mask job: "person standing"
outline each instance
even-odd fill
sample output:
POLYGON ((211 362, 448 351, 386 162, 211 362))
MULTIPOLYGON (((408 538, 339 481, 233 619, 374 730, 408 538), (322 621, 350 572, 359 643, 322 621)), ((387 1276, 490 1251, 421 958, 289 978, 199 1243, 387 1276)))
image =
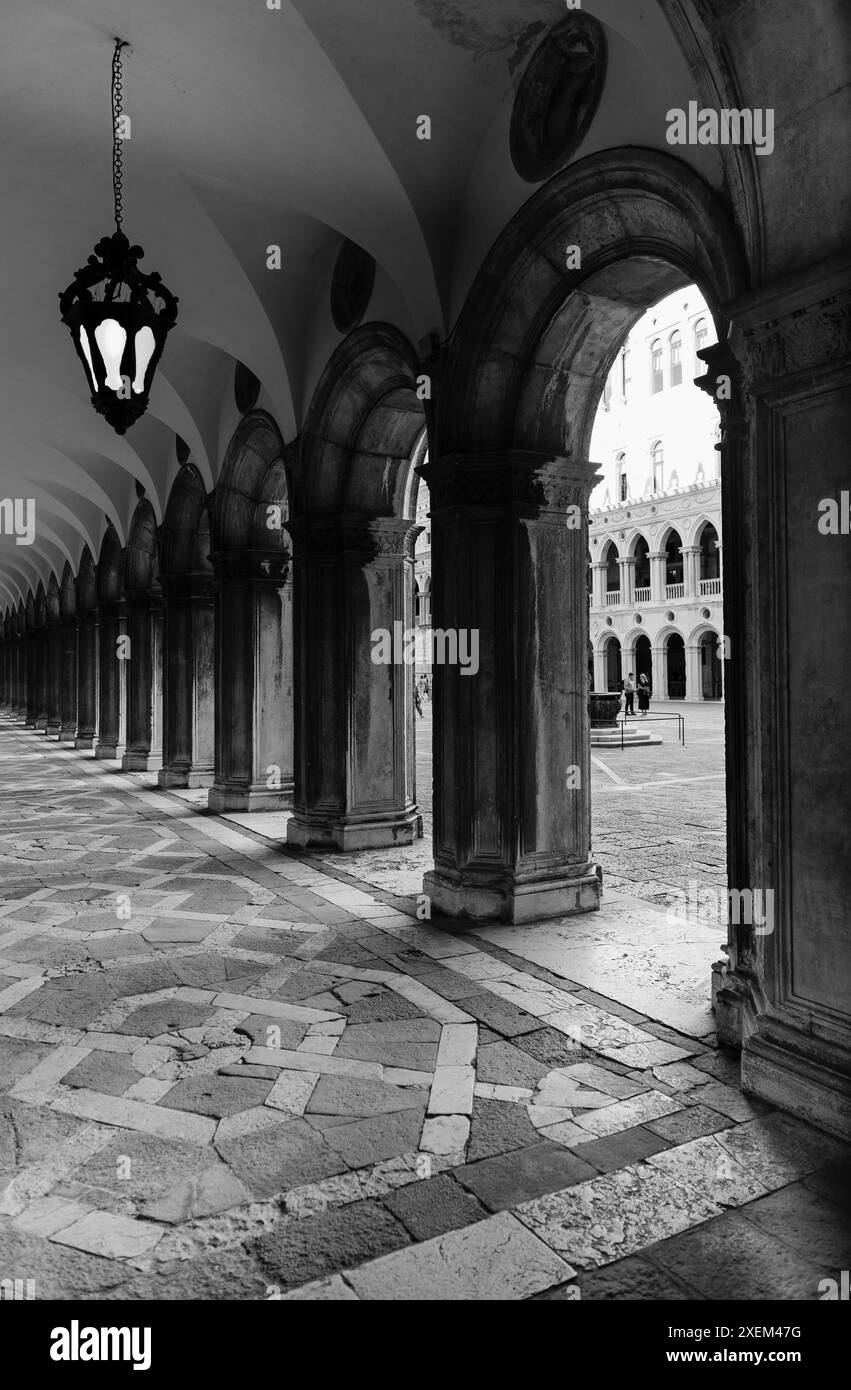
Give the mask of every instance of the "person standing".
POLYGON ((421 719, 423 716, 423 711, 419 687, 416 683, 414 689, 414 702, 416 711, 421 719))
POLYGON ((634 698, 636 689, 633 674, 630 672, 624 687, 625 703, 625 717, 631 716, 635 716, 634 703, 634 698))
POLYGON ((651 688, 647 676, 642 673, 638 679, 638 697, 639 711, 645 717, 649 709, 651 693, 651 688))

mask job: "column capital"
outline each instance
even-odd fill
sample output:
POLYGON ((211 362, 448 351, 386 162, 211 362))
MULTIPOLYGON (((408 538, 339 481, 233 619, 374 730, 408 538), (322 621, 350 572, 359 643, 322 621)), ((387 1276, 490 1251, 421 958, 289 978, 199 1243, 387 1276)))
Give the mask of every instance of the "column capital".
POLYGON ((379 556, 396 556, 413 560, 416 537, 424 530, 409 519, 365 513, 346 512, 342 513, 326 513, 296 518, 290 524, 297 555, 347 554, 369 559, 379 556))
POLYGON ((215 584, 242 582, 280 587, 288 580, 291 555, 287 549, 270 551, 262 550, 228 551, 215 551, 212 556, 215 584))
POLYGON ((469 454, 448 454, 417 469, 429 486, 432 511, 460 507, 477 507, 488 508, 515 505, 546 511, 562 512, 572 505, 586 510, 591 489, 603 477, 595 463, 529 451, 507 449, 469 454))

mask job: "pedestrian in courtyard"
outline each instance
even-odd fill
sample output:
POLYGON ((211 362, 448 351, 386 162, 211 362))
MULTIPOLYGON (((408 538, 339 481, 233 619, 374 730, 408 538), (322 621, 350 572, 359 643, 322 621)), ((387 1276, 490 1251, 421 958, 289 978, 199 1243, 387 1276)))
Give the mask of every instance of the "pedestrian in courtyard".
POLYGON ((636 688, 633 673, 630 672, 624 687, 625 703, 625 717, 631 716, 635 716, 634 703, 634 697, 636 688))
POLYGON ((419 687, 415 684, 414 689, 414 702, 417 713, 422 719, 423 715, 423 711, 419 687))
POLYGON ((638 679, 638 697, 639 711, 645 717, 649 709, 651 694, 651 688, 647 676, 642 673, 638 679))

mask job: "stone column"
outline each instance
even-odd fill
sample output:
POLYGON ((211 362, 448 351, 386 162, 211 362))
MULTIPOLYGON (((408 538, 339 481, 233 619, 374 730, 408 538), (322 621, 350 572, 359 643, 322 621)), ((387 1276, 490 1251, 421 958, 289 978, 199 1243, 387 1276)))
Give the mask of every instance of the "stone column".
POLYGON ((48 719, 48 638, 46 627, 36 631, 35 639, 36 645, 36 704, 37 710, 35 724, 35 728, 42 731, 46 730, 48 719))
POLYGON ((73 617, 64 617, 61 626, 61 671, 60 694, 60 722, 58 736, 61 741, 74 741, 77 725, 77 619, 73 617))
POLYGON ((621 604, 626 605, 633 605, 635 588, 634 582, 635 570, 635 562, 634 557, 619 557, 621 604))
POLYGON ((163 766, 157 777, 161 787, 209 787, 215 778, 215 671, 214 598, 212 577, 181 576, 161 579, 164 597, 163 630, 163 766))
POLYGON ((95 611, 84 611, 77 616, 77 720, 74 743, 76 749, 92 749, 97 733, 99 678, 99 648, 97 615, 95 611))
POLYGON ((690 702, 703 701, 701 650, 700 646, 696 644, 687 644, 685 648, 685 659, 686 685, 685 700, 690 702))
POLYGON ((683 576, 684 580, 684 595, 686 599, 698 600, 700 596, 699 589, 699 567, 700 551, 698 547, 683 547, 681 552, 684 560, 683 576))
POLYGON ((30 628, 26 635, 26 713, 25 722, 26 726, 35 728, 37 722, 39 710, 39 690, 38 686, 39 674, 38 634, 30 628))
POLYGON ((605 563, 601 562, 593 562, 592 567, 593 577, 592 606, 599 608, 605 608, 605 576, 607 567, 605 563))
POLYGON ((651 602, 666 602, 666 557, 665 552, 650 552, 648 556, 650 567, 651 602))
POLYGON ((159 594, 129 594, 127 601, 127 630, 130 641, 131 660, 127 672, 127 725, 126 748, 122 760, 122 771, 156 771, 162 766, 162 615, 159 594))
POLYGON ((651 651, 651 667, 652 701, 668 700, 667 681, 667 660, 665 646, 652 646, 651 651))
POLYGON ((124 601, 101 603, 99 611, 99 676, 98 733, 94 756, 99 759, 122 759, 126 748, 126 703, 127 661, 133 659, 132 646, 129 657, 120 653, 127 650, 123 640, 127 636, 126 606, 124 601))
POLYGON ((288 827, 289 842, 348 850, 411 843, 417 834, 413 716, 414 602, 414 542, 419 529, 408 520, 382 516, 325 515, 291 523, 294 540, 294 635, 296 654, 296 780, 293 818, 288 827), (387 661, 372 659, 380 653, 387 661))
POLYGON ((434 913, 520 922, 598 908, 602 889, 590 847, 590 751, 586 672, 588 630, 586 576, 588 498, 599 477, 593 465, 517 450, 484 455, 443 457, 423 469, 430 488, 436 628, 478 632, 478 674, 463 674, 458 666, 434 664, 434 867, 423 883, 434 913))
POLYGON ((594 653, 594 690, 600 692, 607 690, 607 659, 605 649, 601 650, 597 649, 594 653))
POLYGON ((209 808, 215 811, 284 809, 292 805, 293 761, 291 601, 287 584, 289 561, 287 552, 215 553, 215 777, 209 793, 209 808))
POLYGON ((847 852, 847 828, 851 820, 851 708, 847 695, 851 661, 848 643, 836 639, 837 596, 851 591, 851 548, 842 523, 843 497, 848 495, 848 440, 851 435, 851 324, 850 258, 843 254, 760 288, 725 308, 735 328, 728 342, 703 351, 709 369, 700 384, 718 400, 722 418, 724 574, 724 633, 730 643, 725 668, 728 786, 728 860, 730 891, 762 895, 761 912, 731 908, 727 950, 729 963, 715 1011, 721 1039, 742 1045, 742 1083, 744 1088, 847 1140, 851 1138, 851 1007, 848 921, 851 902, 851 861, 847 852), (733 388, 722 395, 716 387, 722 375, 733 388))
POLYGON ((58 618, 49 624, 46 635, 46 657, 47 721, 44 729, 47 736, 58 738, 61 724, 62 654, 62 631, 58 618))

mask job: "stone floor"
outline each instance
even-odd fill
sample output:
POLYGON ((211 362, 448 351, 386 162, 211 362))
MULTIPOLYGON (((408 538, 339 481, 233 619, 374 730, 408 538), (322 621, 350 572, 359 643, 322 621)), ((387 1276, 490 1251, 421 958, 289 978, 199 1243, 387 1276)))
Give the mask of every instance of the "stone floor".
POLYGON ((724 820, 715 731, 693 755, 670 744, 601 758, 597 832, 610 840, 609 892, 602 913, 531 929, 499 928, 449 937, 416 918, 407 878, 390 884, 368 856, 323 858, 282 852, 269 819, 199 815, 191 798, 155 790, 152 777, 126 775, 7 720, 0 727, 0 1278, 35 1280, 36 1298, 399 1299, 818 1299, 820 1283, 851 1265, 849 1149, 738 1091, 736 1058, 714 1048, 705 969, 718 932, 666 914, 664 893, 695 872, 717 874, 724 820))

